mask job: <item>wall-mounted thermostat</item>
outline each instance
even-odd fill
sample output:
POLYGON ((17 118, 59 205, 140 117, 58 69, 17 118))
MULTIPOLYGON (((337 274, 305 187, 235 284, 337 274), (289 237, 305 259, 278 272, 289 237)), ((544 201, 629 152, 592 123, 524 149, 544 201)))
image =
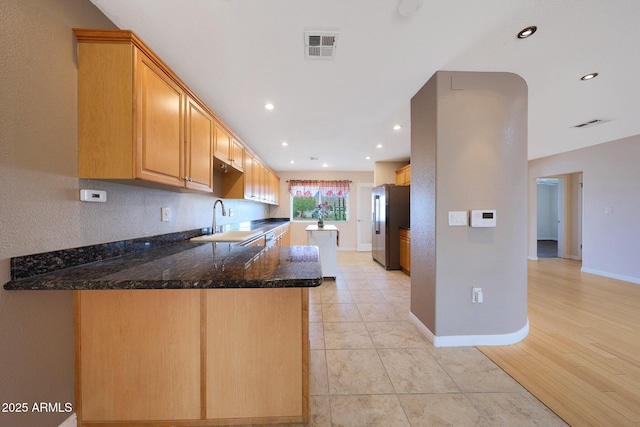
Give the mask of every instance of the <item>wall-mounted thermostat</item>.
POLYGON ((80 192, 80 200, 86 202, 106 202, 107 198, 106 191, 99 190, 81 189, 80 192))
POLYGON ((496 227, 496 210, 471 210, 471 227, 496 227))

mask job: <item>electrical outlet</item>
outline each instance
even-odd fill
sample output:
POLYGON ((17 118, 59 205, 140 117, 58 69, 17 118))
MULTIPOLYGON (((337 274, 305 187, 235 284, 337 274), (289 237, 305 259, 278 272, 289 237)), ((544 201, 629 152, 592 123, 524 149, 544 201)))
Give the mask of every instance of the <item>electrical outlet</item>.
POLYGON ((483 301, 483 295, 482 288, 472 288, 472 302, 475 303, 482 303, 483 301))
POLYGON ((161 207, 161 221, 164 222, 169 222, 170 220, 170 211, 168 207, 161 207))

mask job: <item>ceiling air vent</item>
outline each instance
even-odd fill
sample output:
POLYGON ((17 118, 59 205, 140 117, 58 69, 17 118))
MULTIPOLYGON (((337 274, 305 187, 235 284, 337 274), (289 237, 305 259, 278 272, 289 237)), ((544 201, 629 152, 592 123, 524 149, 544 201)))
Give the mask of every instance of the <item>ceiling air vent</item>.
POLYGON ((305 57, 308 59, 334 59, 336 50, 339 32, 335 31, 305 31, 305 57))
POLYGON ((609 120, 598 119, 594 119, 574 126, 576 128, 582 128, 594 126, 598 124, 604 123, 605 122, 609 120))

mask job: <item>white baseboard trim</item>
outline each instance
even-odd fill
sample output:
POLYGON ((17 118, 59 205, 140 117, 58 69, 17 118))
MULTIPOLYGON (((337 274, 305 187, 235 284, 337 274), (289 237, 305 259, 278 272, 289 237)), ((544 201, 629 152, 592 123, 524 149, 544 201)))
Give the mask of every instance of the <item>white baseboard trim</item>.
POLYGON ((537 261, 539 258, 536 256, 528 256, 527 258, 528 260, 537 261))
POLYGON ((581 269, 581 272, 598 275, 623 281, 630 282, 636 284, 640 284, 640 278, 633 277, 621 275, 616 274, 598 270, 589 268, 585 268, 584 265, 581 269))
POLYGON ((75 413, 72 414, 72 415, 68 417, 65 421, 61 423, 58 427, 76 427, 77 425, 77 417, 75 413))
POLYGON ((567 258, 573 260, 578 260, 578 262, 582 258, 577 255, 568 255, 567 258))
POLYGON ((433 344, 436 347, 482 346, 489 346, 510 345, 521 341, 529 334, 529 322, 528 317, 525 326, 518 331, 509 334, 491 335, 477 335, 455 336, 436 336, 410 311, 409 316, 411 320, 416 326, 433 344))
POLYGON ((337 250, 340 251, 357 251, 357 248, 353 247, 338 247, 337 250))
POLYGON ((423 335, 432 343, 434 343, 435 336, 433 334, 412 312, 409 312, 409 317, 410 319, 423 335))
POLYGON ((538 241, 542 240, 547 241, 558 241, 558 238, 556 237, 538 237, 537 239, 538 241))

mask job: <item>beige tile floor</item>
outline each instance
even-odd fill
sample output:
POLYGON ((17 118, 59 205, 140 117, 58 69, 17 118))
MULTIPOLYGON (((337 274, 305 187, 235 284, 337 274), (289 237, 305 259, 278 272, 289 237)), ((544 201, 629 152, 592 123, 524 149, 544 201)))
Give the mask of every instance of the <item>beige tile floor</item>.
POLYGON ((335 281, 327 279, 320 287, 310 290, 310 339, 311 343, 310 426, 388 427, 417 426, 565 426, 564 422, 474 347, 452 348, 435 348, 418 330, 409 319, 410 278, 400 271, 386 271, 372 260, 370 252, 338 252, 339 274, 335 281))
POLYGON ((371 253, 339 252, 339 274, 335 281, 328 280, 310 292, 310 334, 311 340, 310 425, 317 426, 544 426, 565 425, 560 419, 474 347, 456 348, 435 348, 409 320, 410 278, 399 271, 387 271, 371 260, 371 253))

